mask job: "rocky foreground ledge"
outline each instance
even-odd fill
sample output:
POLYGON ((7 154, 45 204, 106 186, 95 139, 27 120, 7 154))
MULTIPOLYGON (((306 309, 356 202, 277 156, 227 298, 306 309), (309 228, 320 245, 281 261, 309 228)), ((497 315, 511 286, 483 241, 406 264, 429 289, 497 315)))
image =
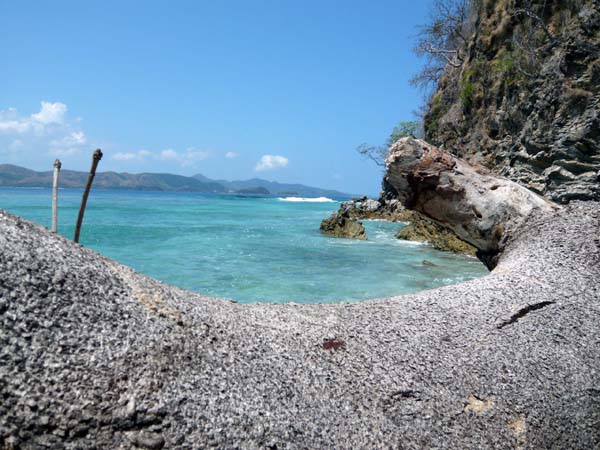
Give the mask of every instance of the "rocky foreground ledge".
POLYGON ((505 245, 494 271, 485 278, 412 295, 350 304, 321 305, 269 304, 244 305, 205 297, 160 283, 29 222, 0 210, 0 448, 311 448, 595 448, 600 442, 600 203, 577 203, 530 218, 505 245))

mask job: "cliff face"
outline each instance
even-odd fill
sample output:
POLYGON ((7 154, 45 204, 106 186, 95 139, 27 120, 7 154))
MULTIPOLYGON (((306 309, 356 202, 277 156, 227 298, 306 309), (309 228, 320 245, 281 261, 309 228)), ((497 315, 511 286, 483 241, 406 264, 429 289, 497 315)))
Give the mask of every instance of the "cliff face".
POLYGON ((475 26, 461 67, 447 69, 432 98, 425 119, 426 139, 471 162, 486 166, 494 172, 507 177, 554 201, 565 203, 573 199, 600 200, 600 5, 597 0, 482 0, 477 3, 475 26))

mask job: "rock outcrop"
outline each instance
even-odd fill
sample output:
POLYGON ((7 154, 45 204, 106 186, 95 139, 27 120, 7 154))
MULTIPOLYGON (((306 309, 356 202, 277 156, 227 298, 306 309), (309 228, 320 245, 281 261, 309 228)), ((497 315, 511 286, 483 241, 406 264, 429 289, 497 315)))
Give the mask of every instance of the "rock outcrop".
POLYGON ((351 218, 345 210, 340 210, 335 212, 328 218, 323 219, 320 226, 321 232, 330 236, 341 238, 343 238, 366 240, 367 238, 366 230, 360 221, 355 218, 351 218))
POLYGON ((397 199, 388 201, 384 199, 376 200, 363 197, 358 199, 354 199, 341 204, 338 213, 352 218, 364 220, 385 220, 395 222, 402 222, 409 221, 412 213, 404 208, 397 199))
POLYGON ((470 244, 462 240, 451 230, 436 223, 417 213, 412 212, 410 223, 399 230, 396 234, 397 238, 411 241, 422 242, 427 242, 434 248, 441 251, 447 251, 471 256, 475 256, 477 249, 470 244))
POLYGON ((556 202, 565 203, 574 199, 600 200, 600 3, 596 0, 543 1, 486 0, 476 3, 477 16, 464 61, 459 69, 448 66, 430 103, 425 119, 426 140, 474 164, 482 165, 556 202))
POLYGON ((0 210, 0 448, 246 448, 443 448, 447 449, 550 448, 596 448, 600 442, 600 342, 598 331, 600 312, 600 204, 574 202, 560 210, 542 211, 508 240, 491 275, 465 283, 401 297, 348 304, 240 304, 209 298, 162 284, 35 225, 0 210))
POLYGON ((558 209, 559 207, 516 183, 509 180, 494 176, 486 169, 470 165, 464 161, 421 140, 410 138, 403 138, 391 147, 386 162, 386 184, 395 190, 397 198, 405 207, 413 209, 427 216, 442 225, 451 229, 462 239, 478 249, 478 255, 492 270, 495 265, 495 257, 501 250, 509 236, 516 234, 518 230, 531 216, 558 209))
POLYGON ((382 198, 378 201, 365 197, 349 201, 341 204, 336 216, 344 216, 356 219, 367 219, 384 220, 396 222, 410 222, 395 235, 399 239, 420 242, 426 242, 436 249, 442 251, 446 251, 474 256, 476 252, 476 248, 460 239, 452 230, 435 223, 420 214, 405 208, 399 200, 382 198))

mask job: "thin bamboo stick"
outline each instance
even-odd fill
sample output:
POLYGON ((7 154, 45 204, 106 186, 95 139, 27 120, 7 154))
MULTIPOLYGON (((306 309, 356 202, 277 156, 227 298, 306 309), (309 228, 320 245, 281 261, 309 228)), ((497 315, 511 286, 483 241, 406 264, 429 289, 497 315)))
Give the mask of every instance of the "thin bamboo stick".
POLYGON ((100 149, 96 149, 93 155, 93 159, 90 171, 85 188, 83 195, 78 217, 75 232, 74 240, 77 244, 79 241, 80 232, 88 197, 96 171, 97 166, 102 157, 102 152, 100 149))
POLYGON ((54 163, 53 183, 52 200, 52 226, 51 231, 55 233, 57 232, 58 214, 58 191, 59 173, 61 168, 61 164, 60 160, 56 159, 54 163))

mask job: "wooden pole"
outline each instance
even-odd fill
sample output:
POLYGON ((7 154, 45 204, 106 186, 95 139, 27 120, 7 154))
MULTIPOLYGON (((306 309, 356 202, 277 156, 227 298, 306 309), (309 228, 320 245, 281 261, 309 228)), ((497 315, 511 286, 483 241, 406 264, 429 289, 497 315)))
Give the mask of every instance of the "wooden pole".
POLYGON ((97 166, 102 157, 102 152, 100 149, 96 149, 93 155, 93 159, 92 164, 83 195, 78 217, 75 232, 74 240, 77 244, 79 241, 80 231, 83 219, 88 197, 96 171, 97 166))
POLYGON ((58 200, 58 189, 59 173, 61 168, 61 164, 60 160, 56 159, 54 163, 53 183, 52 204, 52 226, 51 231, 55 233, 57 232, 57 224, 58 218, 57 220, 58 212, 57 208, 58 200))

